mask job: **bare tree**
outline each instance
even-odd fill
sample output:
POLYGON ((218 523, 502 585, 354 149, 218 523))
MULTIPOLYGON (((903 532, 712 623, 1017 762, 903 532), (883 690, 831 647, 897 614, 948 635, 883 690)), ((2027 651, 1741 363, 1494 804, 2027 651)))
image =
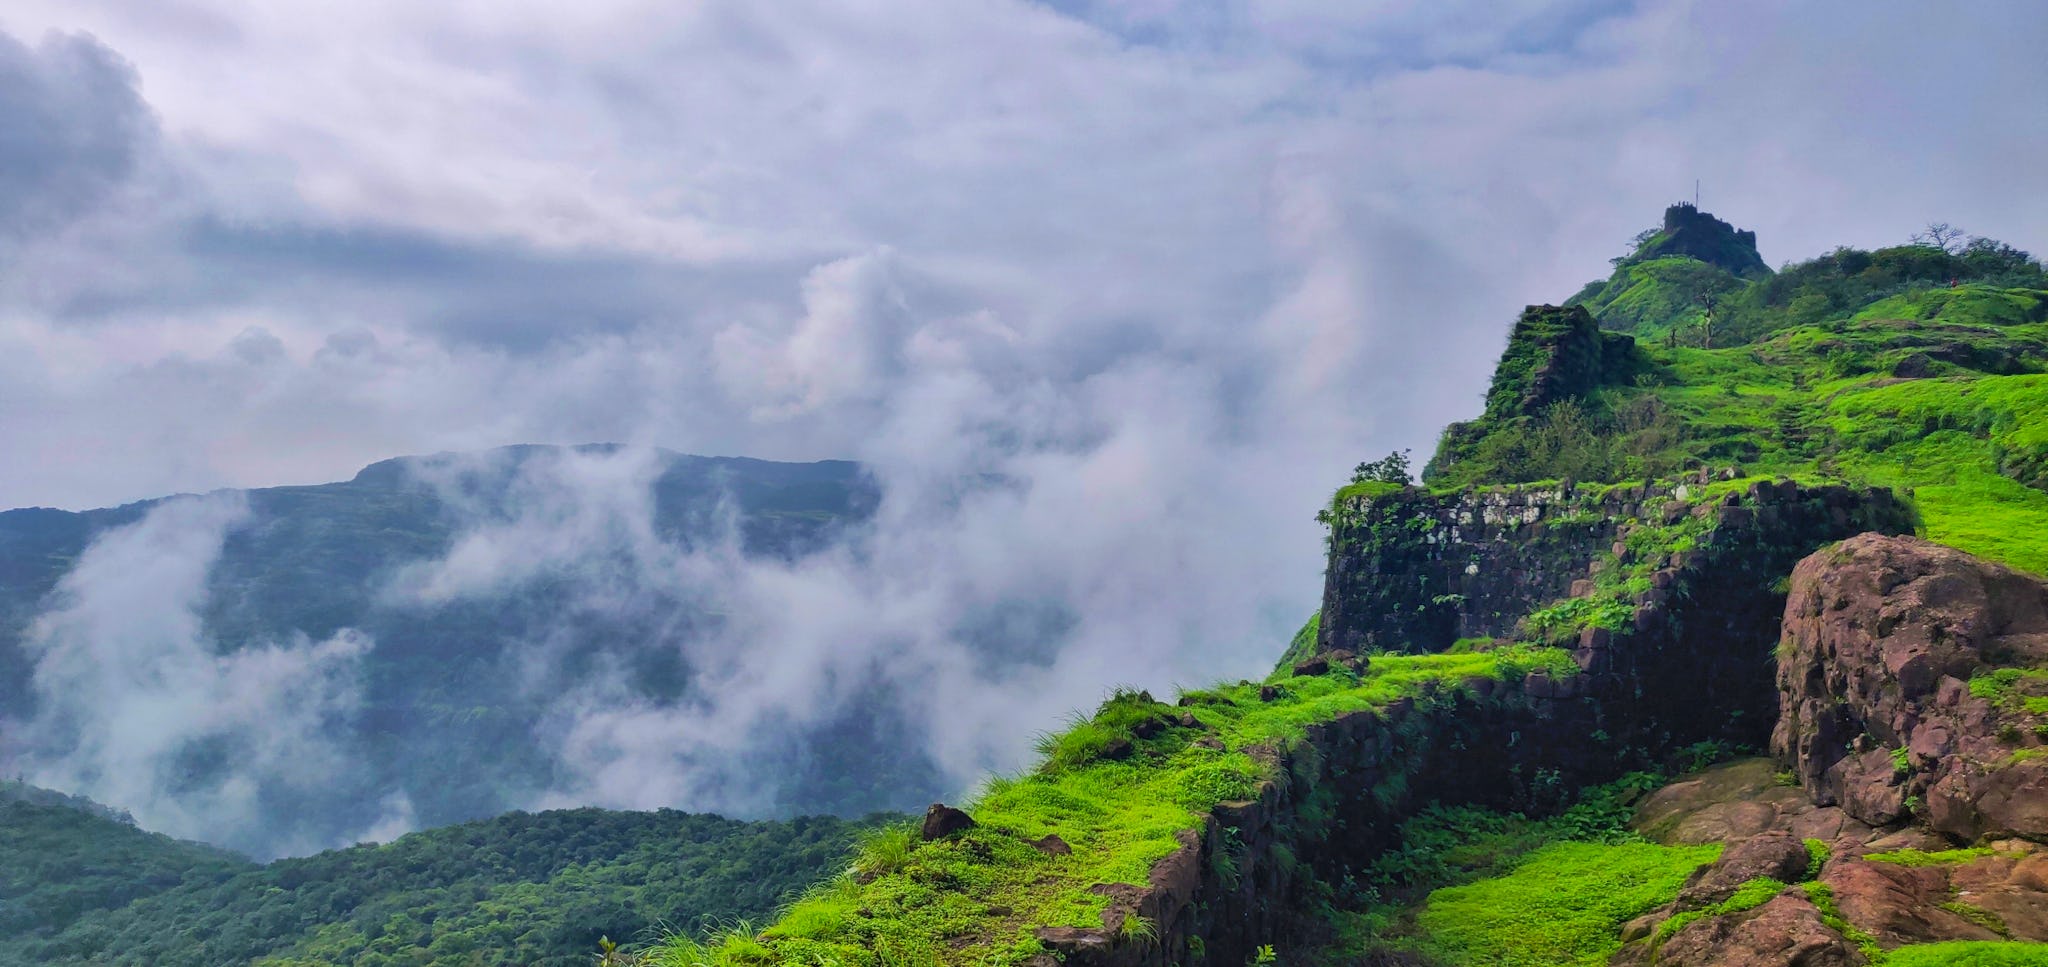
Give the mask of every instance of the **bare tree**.
POLYGON ((1912 235, 1908 243, 1938 248, 1950 254, 1956 254, 1961 250, 1967 238, 1967 233, 1945 222, 1935 222, 1929 224, 1925 229, 1912 235))
POLYGON ((1695 294, 1694 301, 1702 310, 1701 320, 1702 348, 1713 349, 1713 329, 1716 311, 1719 306, 1719 295, 1710 291, 1700 291, 1695 294))

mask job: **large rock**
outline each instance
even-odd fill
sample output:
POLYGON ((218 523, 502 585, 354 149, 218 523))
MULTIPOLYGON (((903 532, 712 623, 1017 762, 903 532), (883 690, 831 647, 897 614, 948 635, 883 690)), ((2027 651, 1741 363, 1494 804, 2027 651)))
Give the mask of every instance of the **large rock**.
POLYGON ((1972 692, 1969 681, 1999 668, 2048 665, 2048 582, 1915 538, 1865 534, 1805 558, 1793 572, 1777 675, 1781 709, 1771 747, 1792 768, 1818 804, 1840 806, 1855 818, 1879 827, 1913 817, 1960 841, 2001 834, 2048 839, 2048 756, 2037 753, 2048 717, 2029 715, 2017 702, 1997 702, 1972 692))
POLYGON ((1843 918, 1874 937, 1882 947, 1889 948, 1911 943, 1926 943, 1951 940, 1998 940, 2001 936, 1949 908, 1948 869, 1941 866, 1909 866, 1891 863, 1850 860, 1830 864, 1821 879, 1830 889, 1843 918))
POLYGON ((1783 883, 1795 883, 1805 878, 1812 859, 1802 840, 1783 830, 1771 830, 1730 845, 1716 862, 1695 872, 1682 889, 1676 901, 1678 911, 1711 907, 1733 897, 1742 885, 1756 878, 1768 878, 1783 883))
POLYGON ((1699 920, 1679 930, 1656 951, 1654 962, 1659 967, 1851 967, 1867 963, 1856 947, 1823 922, 1821 913, 1795 888, 1776 897, 1745 915, 1699 920))

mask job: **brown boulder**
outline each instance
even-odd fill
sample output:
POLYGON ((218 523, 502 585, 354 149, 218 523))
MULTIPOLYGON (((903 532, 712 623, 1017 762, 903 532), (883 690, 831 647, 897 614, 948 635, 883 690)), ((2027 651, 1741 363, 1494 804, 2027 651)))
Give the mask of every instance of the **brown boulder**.
POLYGON ((1727 848, 1716 862, 1695 872, 1678 895, 1676 909, 1680 911, 1699 909, 1715 905, 1733 896, 1741 885, 1753 879, 1764 877, 1788 884, 1804 880, 1811 858, 1803 842, 1784 830, 1770 830, 1751 837, 1727 848))
POLYGON ((1828 886, 1844 919, 1872 936, 1886 949, 1904 944, 1959 940, 1998 940, 2000 935, 1943 906, 1950 901, 1947 869, 1940 866, 1908 866, 1890 863, 1847 860, 1830 864, 1821 881, 1828 886))
POLYGON ((1292 669, 1293 675, 1306 677, 1323 675, 1328 672, 1330 665, 1327 659, 1319 656, 1294 665, 1292 669))
POLYGON ((1069 844, 1056 834, 1049 834, 1039 839, 1031 841, 1031 845, 1047 855, 1052 856, 1060 856, 1071 855, 1072 850, 1069 844))
POLYGON ((1823 923, 1820 913, 1803 894, 1791 889, 1747 913, 1698 920, 1677 931, 1656 951, 1655 962, 1660 967, 1856 967, 1867 962, 1855 946, 1823 923))
POLYGON ((1954 904, 1965 904, 1986 916, 2018 941, 2048 942, 2048 855, 2017 856, 2007 854, 1982 857, 1954 868, 1948 877, 1954 904))
POLYGON ((921 827, 921 836, 924 841, 932 841, 977 827, 975 821, 964 811, 938 803, 934 803, 929 806, 921 827))
POLYGON ((2048 758, 2013 760, 2016 746, 2038 744, 2027 715, 1971 695, 1966 682, 1991 668, 2048 662, 2048 582, 1915 538, 1864 534, 1807 557, 1795 569, 1785 614, 1778 675, 1780 714, 1772 740, 1773 753, 1789 764, 1819 805, 1839 805, 1859 821, 1882 826, 1914 816, 1963 842, 1998 833, 2048 837, 2048 758))

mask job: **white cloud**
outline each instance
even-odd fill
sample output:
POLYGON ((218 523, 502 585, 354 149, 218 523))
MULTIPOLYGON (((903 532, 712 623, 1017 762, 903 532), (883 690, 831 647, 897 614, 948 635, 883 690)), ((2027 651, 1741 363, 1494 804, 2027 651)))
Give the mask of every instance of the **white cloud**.
POLYGON ((327 844, 296 830, 261 828, 278 815, 267 797, 317 790, 350 768, 333 733, 337 721, 353 713, 359 699, 358 665, 373 643, 348 629, 320 643, 303 639, 263 643, 228 654, 218 654, 200 628, 207 577, 227 535, 247 514, 242 501, 231 496, 173 499, 151 509, 140 521, 102 534, 81 556, 27 636, 37 703, 35 718, 10 725, 9 752, 31 781, 85 795, 130 811, 144 827, 174 835, 298 853, 327 844))

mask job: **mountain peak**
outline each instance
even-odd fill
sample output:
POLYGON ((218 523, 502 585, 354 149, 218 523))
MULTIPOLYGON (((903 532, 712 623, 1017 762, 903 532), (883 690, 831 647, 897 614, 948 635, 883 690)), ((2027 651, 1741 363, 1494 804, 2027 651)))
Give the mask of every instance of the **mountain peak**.
POLYGON ((1661 228, 1648 236, 1630 256, 1624 260, 1624 264, 1676 256, 1689 257, 1724 269, 1738 276, 1751 277, 1770 274, 1770 270, 1756 249, 1756 237, 1753 231, 1741 230, 1689 203, 1680 202, 1666 208, 1661 228))

